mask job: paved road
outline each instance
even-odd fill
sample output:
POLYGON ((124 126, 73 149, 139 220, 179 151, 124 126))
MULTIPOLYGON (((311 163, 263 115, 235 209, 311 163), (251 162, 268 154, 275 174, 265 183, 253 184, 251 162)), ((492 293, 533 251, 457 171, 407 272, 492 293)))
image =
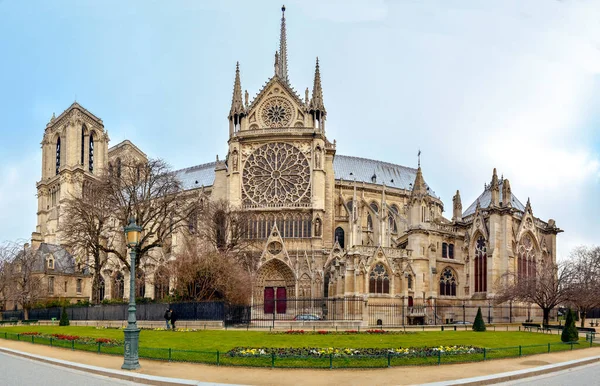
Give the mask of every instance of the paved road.
POLYGON ((531 378, 527 378, 517 381, 498 384, 508 386, 516 385, 541 386, 564 386, 577 384, 578 385, 596 385, 600 384, 600 364, 593 364, 574 368, 558 372, 531 378))
POLYGON ((80 385, 91 386, 128 385, 138 385, 135 383, 110 378, 75 370, 39 362, 15 356, 0 353, 0 385, 22 386, 82 386, 80 385))

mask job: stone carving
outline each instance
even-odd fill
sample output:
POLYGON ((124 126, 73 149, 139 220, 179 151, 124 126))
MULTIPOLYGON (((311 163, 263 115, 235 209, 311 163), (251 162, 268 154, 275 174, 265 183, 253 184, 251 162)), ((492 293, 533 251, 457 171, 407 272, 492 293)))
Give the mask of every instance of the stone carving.
POLYGON ((237 171, 238 171, 238 154, 237 150, 234 150, 232 153, 232 167, 234 172, 237 171))
POLYGON ((321 169, 321 152, 320 148, 317 148, 315 152, 315 168, 317 169, 321 169))
POLYGON ((290 126, 292 119, 292 113, 293 109, 291 104, 285 98, 279 97, 272 97, 265 102, 261 109, 260 115, 261 119, 265 126, 273 128, 290 126))

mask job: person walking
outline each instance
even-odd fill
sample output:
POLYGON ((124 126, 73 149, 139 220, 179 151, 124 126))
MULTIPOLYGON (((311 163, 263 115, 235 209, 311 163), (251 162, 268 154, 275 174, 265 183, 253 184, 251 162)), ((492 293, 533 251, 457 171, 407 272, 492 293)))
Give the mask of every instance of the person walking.
POLYGON ((169 323, 170 318, 171 320, 171 310, 168 308, 167 308, 164 314, 164 316, 166 323, 166 329, 168 330, 170 328, 169 323))
POLYGON ((172 309, 170 311, 170 318, 172 330, 175 331, 176 327, 177 316, 176 312, 172 309))

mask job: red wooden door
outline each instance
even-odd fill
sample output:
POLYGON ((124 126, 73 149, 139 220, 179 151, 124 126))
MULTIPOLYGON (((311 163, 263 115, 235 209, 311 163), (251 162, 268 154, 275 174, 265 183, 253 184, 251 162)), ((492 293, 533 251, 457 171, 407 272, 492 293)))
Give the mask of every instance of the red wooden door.
POLYGON ((413 307, 413 298, 414 297, 410 296, 408 298, 408 307, 413 307))
POLYGON ((281 314, 285 314, 286 312, 287 307, 286 294, 286 288, 284 287, 278 287, 277 290, 277 303, 276 307, 277 309, 277 313, 281 314))
POLYGON ((274 298, 275 292, 273 287, 265 287, 264 292, 264 306, 263 304, 265 314, 269 314, 274 312, 274 298))

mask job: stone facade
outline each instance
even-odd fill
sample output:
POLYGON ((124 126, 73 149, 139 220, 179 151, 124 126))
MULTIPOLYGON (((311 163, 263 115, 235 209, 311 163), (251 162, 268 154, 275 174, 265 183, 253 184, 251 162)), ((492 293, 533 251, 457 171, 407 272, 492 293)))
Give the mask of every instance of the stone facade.
MULTIPOLYGON (((281 297, 328 298, 360 297, 372 303, 381 302, 407 304, 493 298, 499 278, 506 272, 532 266, 542 259, 556 259, 556 236, 560 231, 553 220, 544 221, 534 217, 529 200, 525 206, 512 194, 508 179, 498 178, 495 170, 480 197, 463 213, 459 191, 454 198, 451 219, 442 217, 444 204, 425 181, 420 164, 416 169, 384 162, 336 154, 336 142, 329 139, 326 132, 328 116, 325 108, 318 59, 316 63, 312 93, 307 88, 303 99, 291 86, 288 75, 285 17, 282 17, 280 48, 275 57, 274 74, 252 101, 242 91, 239 64, 236 68, 232 101, 228 118, 229 128, 228 152, 225 159, 177 171, 186 189, 212 200, 227 200, 231 206, 250 212, 247 236, 257 240, 258 267, 252 290, 254 303, 281 297)), ((38 186, 38 225, 33 239, 60 244, 60 201, 64 194, 78 192, 82 183, 103 168, 116 168, 123 157, 145 158, 145 154, 128 140, 108 149, 108 137, 101 120, 76 103, 47 125, 43 141, 43 174, 38 186), (90 138, 94 139, 94 169, 90 168, 90 138), (58 190, 58 201, 50 196, 58 190)), ((128 294, 128 280, 115 292, 115 275, 129 276, 116 261, 104 273, 107 298, 128 294)), ((146 278, 153 277, 160 264, 172 257, 166 254, 158 264, 147 269, 146 278)), ((155 288, 152 280, 146 280, 145 296, 153 297, 155 288)))

